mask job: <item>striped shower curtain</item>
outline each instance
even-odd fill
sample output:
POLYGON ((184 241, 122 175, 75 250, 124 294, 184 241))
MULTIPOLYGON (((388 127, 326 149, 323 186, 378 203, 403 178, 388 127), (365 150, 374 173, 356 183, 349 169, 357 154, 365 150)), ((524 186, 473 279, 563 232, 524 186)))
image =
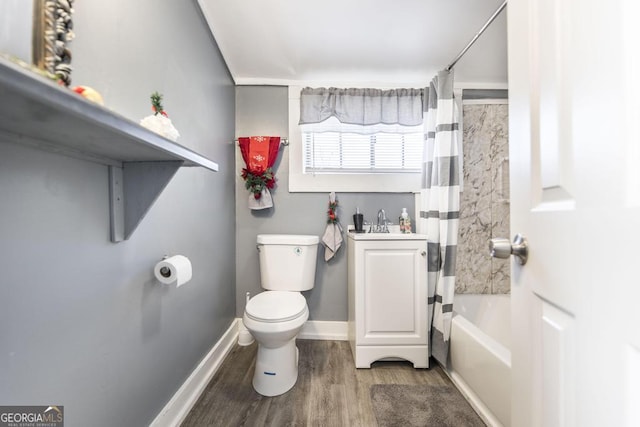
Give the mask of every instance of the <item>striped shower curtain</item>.
POLYGON ((424 156, 422 189, 420 195, 420 217, 417 224, 418 232, 426 234, 428 239, 428 325, 431 332, 429 348, 432 356, 445 365, 447 361, 455 286, 455 269, 459 215, 461 151, 458 143, 459 133, 458 111, 453 96, 453 74, 449 71, 441 71, 432 81, 429 88, 425 89, 425 118, 426 136, 424 156))

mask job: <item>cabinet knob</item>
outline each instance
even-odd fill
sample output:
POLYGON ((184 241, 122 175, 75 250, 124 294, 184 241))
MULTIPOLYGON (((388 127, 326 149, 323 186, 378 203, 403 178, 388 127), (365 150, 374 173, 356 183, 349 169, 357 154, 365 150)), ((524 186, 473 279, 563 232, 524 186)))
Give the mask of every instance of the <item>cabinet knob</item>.
POLYGON ((422 251, 421 254, 423 257, 426 256, 426 251, 422 251))

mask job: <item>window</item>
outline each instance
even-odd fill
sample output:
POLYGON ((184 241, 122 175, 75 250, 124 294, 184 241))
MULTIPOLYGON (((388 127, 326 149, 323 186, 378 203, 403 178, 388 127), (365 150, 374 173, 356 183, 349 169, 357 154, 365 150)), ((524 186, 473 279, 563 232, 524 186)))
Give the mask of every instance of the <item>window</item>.
POLYGON ((300 87, 289 87, 289 192, 419 192, 422 175, 421 170, 424 137, 423 126, 409 127, 390 125, 377 125, 371 128, 371 134, 365 135, 353 132, 351 126, 342 124, 336 128, 331 118, 317 125, 298 125, 300 117, 300 87))
POLYGON ((302 133, 304 157, 304 173, 421 173, 421 165, 424 136, 423 132, 417 132, 404 134, 392 133, 378 133, 367 135, 339 132, 312 132, 308 131, 302 133))

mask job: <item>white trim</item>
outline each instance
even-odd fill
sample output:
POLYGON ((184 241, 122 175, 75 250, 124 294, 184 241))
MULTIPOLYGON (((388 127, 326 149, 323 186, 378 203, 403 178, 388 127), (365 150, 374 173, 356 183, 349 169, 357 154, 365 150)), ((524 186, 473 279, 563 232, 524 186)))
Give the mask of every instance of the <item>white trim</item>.
MULTIPOLYGON (((322 80, 302 80, 288 79, 268 78, 246 77, 234 77, 235 84, 238 86, 284 86, 315 87, 334 87, 367 88, 391 89, 400 88, 421 88, 428 87, 432 78, 437 74, 437 70, 432 73, 424 75, 430 76, 425 80, 407 81, 397 82, 366 81, 322 80)), ((508 89, 508 82, 454 82, 454 89, 508 89)))
POLYGON ((238 323, 239 319, 234 319, 228 329, 216 343, 157 416, 150 425, 150 427, 168 427, 179 426, 184 420, 226 357, 229 353, 236 342, 238 337, 238 323))
POLYGON ((329 340, 348 341, 348 323, 345 321, 307 321, 303 326, 298 336, 300 339, 323 340, 329 340))
POLYGON ((288 79, 266 78, 239 77, 234 80, 237 86, 260 86, 264 85, 273 86, 286 86, 309 87, 328 87, 363 88, 393 89, 402 88, 423 88, 429 85, 430 79, 426 80, 395 82, 367 81, 335 80, 302 80, 288 79))

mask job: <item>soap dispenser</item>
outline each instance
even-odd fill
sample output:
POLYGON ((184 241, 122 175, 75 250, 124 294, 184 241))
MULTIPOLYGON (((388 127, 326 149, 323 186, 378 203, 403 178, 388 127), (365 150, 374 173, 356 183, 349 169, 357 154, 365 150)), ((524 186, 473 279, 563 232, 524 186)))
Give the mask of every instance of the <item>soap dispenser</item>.
POLYGON ((400 228, 400 232, 406 234, 410 234, 412 231, 411 224, 411 220, 407 212, 406 208, 402 208, 402 212, 399 219, 400 228))
POLYGON ((363 215, 364 214, 360 213, 359 207, 356 207, 356 212, 353 216, 354 225, 356 233, 360 233, 364 232, 364 227, 363 229, 364 222, 363 215))

